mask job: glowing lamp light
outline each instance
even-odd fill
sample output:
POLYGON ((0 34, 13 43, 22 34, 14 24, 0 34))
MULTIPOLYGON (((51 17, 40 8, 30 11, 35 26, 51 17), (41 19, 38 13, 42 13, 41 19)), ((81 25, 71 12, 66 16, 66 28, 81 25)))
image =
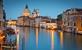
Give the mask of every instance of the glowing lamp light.
POLYGON ((16 34, 18 34, 19 30, 18 28, 16 31, 16 34))

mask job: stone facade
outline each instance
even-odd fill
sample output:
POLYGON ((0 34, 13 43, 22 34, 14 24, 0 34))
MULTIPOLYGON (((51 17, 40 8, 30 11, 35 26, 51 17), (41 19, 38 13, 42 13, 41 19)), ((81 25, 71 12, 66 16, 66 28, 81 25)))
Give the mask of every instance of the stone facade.
MULTIPOLYGON (((52 19, 51 19, 47 16, 40 16, 39 9, 34 9, 32 13, 32 15, 30 15, 31 13, 29 11, 28 6, 26 6, 23 12, 23 15, 19 17, 18 18, 17 22, 17 26, 24 26, 37 27, 46 27, 46 23, 50 21, 50 20, 52 21, 54 20, 52 19), (45 21, 45 25, 44 23, 45 21)), ((54 23, 55 22, 53 22, 53 23, 54 23)), ((51 24, 51 23, 50 22, 50 24, 51 24)))
POLYGON ((82 31, 82 9, 74 8, 73 8, 71 9, 66 10, 63 14, 63 28, 65 31, 72 32, 77 31, 75 32, 82 31))

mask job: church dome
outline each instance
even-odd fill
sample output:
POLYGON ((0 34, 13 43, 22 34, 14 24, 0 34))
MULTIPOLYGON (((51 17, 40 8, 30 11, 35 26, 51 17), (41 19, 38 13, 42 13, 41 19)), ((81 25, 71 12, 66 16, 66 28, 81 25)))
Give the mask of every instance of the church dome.
POLYGON ((30 16, 30 12, 27 5, 26 4, 24 11, 23 12, 23 16, 30 16))

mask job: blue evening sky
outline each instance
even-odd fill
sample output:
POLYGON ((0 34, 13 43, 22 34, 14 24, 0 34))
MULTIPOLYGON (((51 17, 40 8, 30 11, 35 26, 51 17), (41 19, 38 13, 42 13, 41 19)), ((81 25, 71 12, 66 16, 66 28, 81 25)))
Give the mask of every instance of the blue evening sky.
POLYGON ((59 14, 66 10, 66 9, 73 8, 82 8, 82 0, 4 0, 4 7, 7 17, 7 19, 11 18, 12 19, 17 19, 17 17, 21 16, 26 4, 28 4, 29 10, 32 12, 34 8, 36 8, 40 10, 40 15, 43 16, 50 16, 52 18, 56 18, 58 14, 59 14))

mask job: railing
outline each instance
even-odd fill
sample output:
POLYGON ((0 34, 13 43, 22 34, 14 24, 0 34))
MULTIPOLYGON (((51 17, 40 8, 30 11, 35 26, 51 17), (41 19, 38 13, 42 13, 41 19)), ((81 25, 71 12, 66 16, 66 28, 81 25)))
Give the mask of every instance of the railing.
POLYGON ((16 42, 8 42, 10 43, 6 42, 2 42, 4 43, 0 43, 0 50, 7 50, 5 49, 12 50, 16 50, 17 49, 16 42))

